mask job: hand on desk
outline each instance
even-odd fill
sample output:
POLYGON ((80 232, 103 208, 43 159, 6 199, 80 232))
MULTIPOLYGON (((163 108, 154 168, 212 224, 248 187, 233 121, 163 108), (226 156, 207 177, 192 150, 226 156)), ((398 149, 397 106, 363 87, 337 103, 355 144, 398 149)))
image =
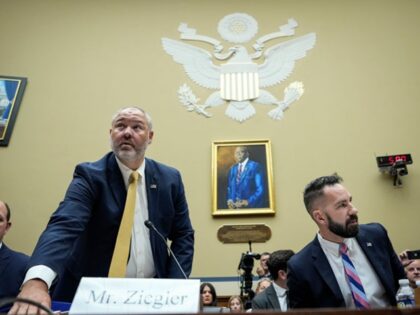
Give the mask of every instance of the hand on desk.
MULTIPOLYGON (((17 297, 31 300, 39 303, 48 308, 51 308, 51 298, 48 292, 48 288, 45 282, 41 280, 37 279, 33 279, 27 281, 22 287, 21 291, 17 297)), ((21 302, 15 302, 13 306, 10 310, 8 314, 10 315, 21 314, 46 314, 48 313, 41 309, 36 306, 21 302)))

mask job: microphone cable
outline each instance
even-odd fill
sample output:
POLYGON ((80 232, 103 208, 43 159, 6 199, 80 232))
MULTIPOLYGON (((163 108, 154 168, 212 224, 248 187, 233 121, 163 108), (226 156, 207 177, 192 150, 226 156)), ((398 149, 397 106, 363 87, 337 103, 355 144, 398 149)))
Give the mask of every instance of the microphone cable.
POLYGON ((16 302, 25 303, 30 305, 35 306, 44 311, 49 315, 54 315, 53 311, 49 308, 45 306, 40 303, 30 299, 17 297, 11 297, 9 298, 4 298, 0 299, 0 309, 1 309, 6 306, 6 305, 15 303, 16 302))

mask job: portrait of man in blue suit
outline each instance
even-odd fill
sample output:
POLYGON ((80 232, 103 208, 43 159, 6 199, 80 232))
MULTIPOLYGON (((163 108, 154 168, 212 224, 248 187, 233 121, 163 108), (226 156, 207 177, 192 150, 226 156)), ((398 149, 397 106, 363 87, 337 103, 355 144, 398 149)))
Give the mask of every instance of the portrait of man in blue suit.
POLYGON ((249 151, 246 146, 238 146, 235 150, 234 154, 236 162, 229 170, 227 188, 227 205, 229 209, 256 208, 263 208, 268 207, 266 180, 266 177, 261 163, 251 160, 249 151))

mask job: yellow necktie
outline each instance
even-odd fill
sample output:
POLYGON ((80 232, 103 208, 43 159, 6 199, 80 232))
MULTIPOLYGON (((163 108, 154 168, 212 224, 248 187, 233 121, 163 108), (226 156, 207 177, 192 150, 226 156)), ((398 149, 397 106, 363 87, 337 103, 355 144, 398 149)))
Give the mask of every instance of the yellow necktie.
POLYGON ((133 225, 135 204, 136 202, 137 187, 139 176, 139 172, 132 172, 129 179, 129 183, 126 200, 123 216, 121 221, 117 238, 110 267, 108 276, 111 277, 121 278, 125 277, 128 258, 129 253, 130 249, 130 242, 132 229, 133 225))

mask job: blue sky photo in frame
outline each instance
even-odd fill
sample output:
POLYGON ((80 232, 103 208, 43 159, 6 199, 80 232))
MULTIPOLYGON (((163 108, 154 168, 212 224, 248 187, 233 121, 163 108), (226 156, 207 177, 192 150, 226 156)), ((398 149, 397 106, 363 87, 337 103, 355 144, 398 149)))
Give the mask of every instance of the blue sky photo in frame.
POLYGON ((9 142, 13 129, 22 98, 24 90, 26 86, 27 79, 21 77, 1 76, 0 74, 0 146, 7 146, 9 142))

